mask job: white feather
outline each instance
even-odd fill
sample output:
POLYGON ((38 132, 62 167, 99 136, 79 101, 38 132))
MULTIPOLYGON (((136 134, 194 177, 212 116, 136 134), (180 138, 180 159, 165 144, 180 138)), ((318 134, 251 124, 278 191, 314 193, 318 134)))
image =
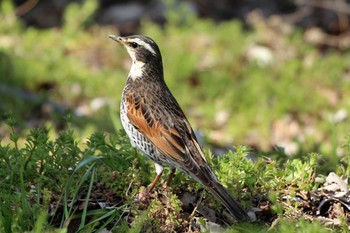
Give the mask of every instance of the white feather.
POLYGON ((157 163, 155 163, 156 174, 159 175, 161 175, 163 171, 164 168, 160 165, 157 163))
MULTIPOLYGON (((132 65, 129 73, 129 77, 133 78, 138 78, 142 76, 143 72, 143 66, 146 64, 142 62, 137 60, 135 54, 135 50, 132 48, 128 46, 125 46, 132 60, 132 65)), ((148 50, 153 54, 156 54, 155 50, 147 43, 138 38, 133 38, 135 39, 131 39, 127 42, 134 42, 138 44, 140 46, 142 46, 148 50)))
POLYGON ((132 63, 132 65, 129 73, 129 77, 134 78, 138 78, 142 76, 143 70, 143 65, 144 67, 145 63, 139 61, 135 61, 135 59, 132 63))

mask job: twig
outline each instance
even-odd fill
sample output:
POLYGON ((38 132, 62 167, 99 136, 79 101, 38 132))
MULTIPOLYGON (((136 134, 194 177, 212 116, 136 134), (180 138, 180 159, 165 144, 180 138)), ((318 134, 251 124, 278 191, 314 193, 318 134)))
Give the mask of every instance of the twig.
POLYGON ((201 203, 204 196, 205 190, 203 190, 201 194, 200 198, 196 204, 196 205, 189 217, 189 227, 187 232, 191 232, 191 225, 192 219, 194 216, 194 215, 198 208, 200 204, 201 203))
POLYGON ((37 5, 38 1, 39 0, 29 0, 25 2, 21 5, 17 7, 15 11, 17 17, 18 16, 22 16, 29 12, 31 10, 37 5))

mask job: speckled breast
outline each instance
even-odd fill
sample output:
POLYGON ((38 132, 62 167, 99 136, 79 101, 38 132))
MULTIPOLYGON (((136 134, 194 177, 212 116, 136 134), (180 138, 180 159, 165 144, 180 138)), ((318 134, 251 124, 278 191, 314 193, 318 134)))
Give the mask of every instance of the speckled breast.
POLYGON ((161 164, 165 161, 163 161, 156 155, 157 151, 157 150, 153 144, 131 123, 127 115, 127 109, 126 102, 123 97, 122 100, 120 107, 120 116, 123 127, 130 140, 132 145, 142 152, 148 157, 155 162, 159 164, 161 164))

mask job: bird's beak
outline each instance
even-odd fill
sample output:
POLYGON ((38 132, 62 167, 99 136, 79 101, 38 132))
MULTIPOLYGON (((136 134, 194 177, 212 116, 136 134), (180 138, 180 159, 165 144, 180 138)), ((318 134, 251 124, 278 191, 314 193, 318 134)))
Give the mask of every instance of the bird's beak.
POLYGON ((114 35, 109 35, 109 38, 118 42, 122 44, 124 44, 124 42, 123 37, 118 36, 114 35))

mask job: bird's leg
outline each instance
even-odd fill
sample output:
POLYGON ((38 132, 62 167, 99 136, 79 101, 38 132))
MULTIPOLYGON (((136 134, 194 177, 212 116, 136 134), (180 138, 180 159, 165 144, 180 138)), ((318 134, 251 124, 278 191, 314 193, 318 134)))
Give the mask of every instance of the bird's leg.
POLYGON ((153 181, 149 186, 148 189, 148 193, 150 193, 154 190, 153 189, 159 180, 159 179, 161 175, 156 175, 155 179, 153 181))
POLYGON ((155 164, 156 172, 157 174, 155 178, 151 184, 150 184, 148 189, 148 193, 150 193, 154 190, 153 189, 159 180, 161 176, 163 171, 163 167, 160 165, 156 163, 155 164))
POLYGON ((172 180, 175 174, 176 169, 173 167, 170 168, 170 173, 168 177, 168 181, 167 182, 166 187, 171 187, 172 183, 172 180))

